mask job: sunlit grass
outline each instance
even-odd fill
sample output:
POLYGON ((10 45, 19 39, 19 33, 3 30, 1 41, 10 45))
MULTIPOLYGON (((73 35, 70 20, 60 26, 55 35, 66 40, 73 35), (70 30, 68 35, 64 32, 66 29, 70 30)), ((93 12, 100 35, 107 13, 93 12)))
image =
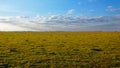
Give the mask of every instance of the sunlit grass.
POLYGON ((107 68, 120 67, 120 32, 1 32, 0 35, 0 65, 4 64, 2 63, 8 64, 9 67, 13 68, 17 67, 15 68, 107 68))

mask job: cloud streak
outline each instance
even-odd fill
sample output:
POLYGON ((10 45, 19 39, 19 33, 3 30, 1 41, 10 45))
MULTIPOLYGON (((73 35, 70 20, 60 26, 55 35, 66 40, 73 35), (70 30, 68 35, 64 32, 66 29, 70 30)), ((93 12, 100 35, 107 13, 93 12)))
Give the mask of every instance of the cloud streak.
POLYGON ((0 17, 0 31, 120 31, 120 15, 112 16, 105 16, 95 17, 89 18, 91 17, 84 18, 79 16, 75 17, 67 16, 63 16, 57 15, 59 16, 55 15, 52 15, 47 17, 41 16, 32 17, 26 16, 22 16, 6 17, 0 17))
POLYGON ((67 14, 69 15, 74 13, 75 11, 75 9, 71 9, 69 10, 68 10, 67 14))
POLYGON ((120 8, 115 8, 112 6, 107 6, 107 9, 105 10, 112 12, 120 11, 120 8))

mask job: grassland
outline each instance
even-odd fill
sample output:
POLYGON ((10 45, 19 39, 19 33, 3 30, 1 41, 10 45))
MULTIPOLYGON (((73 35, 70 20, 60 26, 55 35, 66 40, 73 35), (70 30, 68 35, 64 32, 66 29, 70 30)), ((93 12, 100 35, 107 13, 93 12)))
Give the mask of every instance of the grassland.
POLYGON ((0 35, 0 65, 2 66, 8 65, 9 68, 120 68, 120 32, 1 32, 0 35))

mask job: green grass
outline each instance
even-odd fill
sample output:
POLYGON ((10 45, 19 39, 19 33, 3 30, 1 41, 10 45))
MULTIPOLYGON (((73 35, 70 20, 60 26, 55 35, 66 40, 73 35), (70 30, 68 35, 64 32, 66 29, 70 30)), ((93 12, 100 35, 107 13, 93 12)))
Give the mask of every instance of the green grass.
POLYGON ((3 65, 4 67, 3 63, 8 64, 8 67, 11 68, 120 68, 120 32, 1 32, 0 35, 0 65, 3 65))

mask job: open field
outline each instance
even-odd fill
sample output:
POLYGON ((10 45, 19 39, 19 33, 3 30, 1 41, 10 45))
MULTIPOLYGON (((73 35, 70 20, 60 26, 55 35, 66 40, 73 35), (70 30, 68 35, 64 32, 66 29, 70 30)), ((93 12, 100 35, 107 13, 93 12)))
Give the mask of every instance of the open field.
POLYGON ((10 68, 120 68, 120 32, 1 32, 0 35, 0 68, 3 67, 7 66, 10 68))

